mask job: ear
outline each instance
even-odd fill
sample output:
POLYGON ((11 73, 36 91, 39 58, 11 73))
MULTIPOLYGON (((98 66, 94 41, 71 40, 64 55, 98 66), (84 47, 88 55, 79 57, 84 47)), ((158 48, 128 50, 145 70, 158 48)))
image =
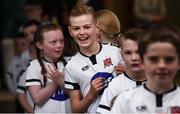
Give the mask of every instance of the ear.
POLYGON ((38 42, 37 41, 36 45, 41 51, 43 48, 42 43, 38 42))
POLYGON ((97 22, 96 25, 96 34, 100 34, 100 29, 99 22, 97 22))
POLYGON ((72 36, 73 36, 71 31, 71 27, 69 25, 68 27, 69 32, 72 38, 72 36))

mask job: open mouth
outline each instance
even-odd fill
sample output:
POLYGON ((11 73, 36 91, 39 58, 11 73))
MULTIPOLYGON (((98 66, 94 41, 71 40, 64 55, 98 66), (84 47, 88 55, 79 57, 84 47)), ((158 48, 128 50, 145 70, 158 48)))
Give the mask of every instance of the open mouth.
POLYGON ((89 38, 87 37, 79 37, 78 40, 81 41, 85 41, 89 38))

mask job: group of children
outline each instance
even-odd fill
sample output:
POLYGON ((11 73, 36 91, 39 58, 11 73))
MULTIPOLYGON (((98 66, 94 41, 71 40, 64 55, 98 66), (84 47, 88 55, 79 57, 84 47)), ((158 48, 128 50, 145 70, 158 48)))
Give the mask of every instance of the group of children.
POLYGON ((165 113, 172 112, 170 113, 180 112, 180 102, 177 97, 180 97, 180 91, 178 85, 173 84, 173 80, 180 66, 180 37, 178 32, 168 27, 157 27, 144 30, 134 28, 130 29, 122 35, 119 35, 120 30, 113 35, 120 39, 119 47, 113 43, 101 42, 102 35, 100 34, 101 28, 97 19, 95 13, 91 7, 84 5, 79 5, 72 8, 69 18, 69 32, 72 37, 78 46, 78 52, 68 60, 64 59, 64 36, 61 28, 51 23, 45 23, 38 27, 34 35, 32 49, 36 50, 36 55, 30 63, 25 72, 26 80, 26 86, 34 105, 33 110, 34 113, 85 113, 83 112, 92 113, 142 113, 157 113, 155 112, 165 113))

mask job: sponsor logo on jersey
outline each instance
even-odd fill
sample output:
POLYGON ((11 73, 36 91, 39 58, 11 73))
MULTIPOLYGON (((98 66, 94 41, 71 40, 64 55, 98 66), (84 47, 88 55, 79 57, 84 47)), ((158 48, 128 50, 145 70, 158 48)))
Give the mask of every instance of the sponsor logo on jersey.
POLYGON ((104 60, 103 59, 104 64, 104 68, 109 67, 111 65, 113 65, 111 59, 112 58, 108 58, 104 60))
POLYGON ((83 71, 85 71, 89 69, 89 66, 87 65, 83 67, 82 70, 83 71))
POLYGON ((180 112, 180 107, 176 106, 172 107, 171 108, 171 114, 179 114, 180 112))
POLYGON ((137 111, 142 112, 147 111, 147 107, 144 105, 142 106, 137 106, 136 109, 137 111))

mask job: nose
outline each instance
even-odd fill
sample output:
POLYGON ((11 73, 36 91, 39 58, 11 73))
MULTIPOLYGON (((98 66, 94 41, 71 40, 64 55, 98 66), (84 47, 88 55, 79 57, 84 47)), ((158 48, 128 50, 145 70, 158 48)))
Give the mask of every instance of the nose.
POLYGON ((139 59, 140 58, 138 54, 137 53, 133 53, 132 56, 132 60, 134 60, 134 61, 139 59))
POLYGON ((166 64, 164 60, 162 58, 160 61, 159 59, 158 68, 162 69, 166 67, 166 64))
POLYGON ((79 32, 79 34, 84 34, 84 29, 82 27, 79 32))

